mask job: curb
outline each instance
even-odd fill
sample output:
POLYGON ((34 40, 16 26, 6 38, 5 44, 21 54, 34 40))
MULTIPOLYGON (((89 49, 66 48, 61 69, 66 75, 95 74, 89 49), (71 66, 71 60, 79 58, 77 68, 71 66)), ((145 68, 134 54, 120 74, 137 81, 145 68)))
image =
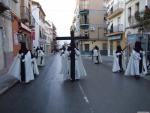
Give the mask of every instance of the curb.
POLYGON ((18 80, 15 80, 13 81, 8 85, 4 87, 1 89, 0 90, 0 95, 1 95, 11 88, 17 83, 18 83, 18 80))

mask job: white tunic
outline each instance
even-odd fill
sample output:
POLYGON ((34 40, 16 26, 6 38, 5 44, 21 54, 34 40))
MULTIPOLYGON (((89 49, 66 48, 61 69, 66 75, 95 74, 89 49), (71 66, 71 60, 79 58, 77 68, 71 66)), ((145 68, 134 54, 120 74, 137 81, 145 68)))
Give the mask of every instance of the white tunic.
POLYGON ((82 61, 80 52, 78 51, 80 50, 75 49, 75 54, 76 52, 75 59, 75 79, 79 79, 83 77, 87 76, 87 74, 82 61))
MULTIPOLYGON (((76 53, 75 58, 75 79, 79 79, 86 76, 87 75, 84 67, 82 61, 80 53, 76 48, 75 50, 75 55, 76 53)), ((64 77, 63 76, 64 80, 66 80, 70 79, 71 81, 70 71, 71 73, 70 68, 71 63, 70 60, 70 55, 69 57, 70 53, 67 51, 65 51, 63 55, 62 53, 62 68, 61 73, 62 73, 64 77)))
POLYGON ((13 62, 10 67, 7 74, 12 76, 19 80, 22 78, 20 76, 21 68, 20 55, 19 54, 14 58, 13 62))
POLYGON ((37 63, 38 66, 45 66, 45 55, 43 51, 42 50, 38 50, 38 54, 37 63), (42 60, 42 62, 40 61, 42 60), (42 58, 43 58, 44 59, 42 59, 42 58))
MULTIPOLYGON (((25 56, 25 59, 23 60, 25 63, 25 83, 27 83, 35 79, 34 78, 34 77, 32 65, 31 54, 29 50, 28 52, 25 56)), ((15 58, 8 72, 8 74, 13 76, 17 79, 21 81, 21 74, 20 76, 21 68, 21 64, 20 60, 21 56, 18 54, 15 58)))
POLYGON ((27 83, 35 79, 34 78, 34 77, 32 65, 31 55, 30 50, 25 56, 25 83, 27 83))
POLYGON ((115 54, 112 56, 114 56, 113 65, 112 72, 116 72, 120 70, 119 62, 119 58, 117 57, 117 53, 113 53, 115 54))
POLYGON ((141 76, 145 75, 147 72, 146 62, 145 58, 145 54, 144 53, 146 52, 143 52, 143 59, 142 59, 144 71, 143 69, 142 74, 139 72, 139 63, 141 59, 140 54, 134 50, 133 50, 130 58, 128 63, 127 68, 125 72, 125 75, 128 76, 140 75, 141 76))
POLYGON ((61 70, 61 74, 63 74, 63 79, 65 80, 70 79, 69 70, 70 66, 69 68, 70 64, 69 66, 69 52, 67 50, 63 52, 65 53, 62 54, 62 63, 61 70))
POLYGON ((95 49, 93 51, 93 59, 94 63, 98 63, 98 61, 101 63, 102 63, 102 58, 99 50, 95 49), (97 58, 98 56, 98 59, 97 58))
POLYGON ((39 70, 37 65, 36 60, 35 58, 32 58, 32 64, 33 72, 35 75, 39 75, 39 70))

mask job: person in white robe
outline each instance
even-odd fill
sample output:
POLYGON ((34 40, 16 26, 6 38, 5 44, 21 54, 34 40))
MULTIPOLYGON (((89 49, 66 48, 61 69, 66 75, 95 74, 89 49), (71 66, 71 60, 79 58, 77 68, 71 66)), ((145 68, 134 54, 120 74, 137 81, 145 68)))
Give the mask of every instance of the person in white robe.
POLYGON ((119 46, 118 44, 117 49, 113 56, 114 56, 113 66, 112 71, 113 72, 122 72, 123 70, 123 66, 122 62, 123 58, 122 60, 123 54, 123 52, 120 45, 119 46))
POLYGON ((21 81, 19 82, 28 83, 33 80, 34 80, 34 76, 32 66, 31 54, 30 51, 27 50, 25 44, 26 43, 21 43, 21 51, 20 49, 19 53, 15 58, 8 72, 8 74, 12 75, 13 76, 19 80, 21 81))
POLYGON ((40 50, 37 50, 38 56, 37 61, 37 65, 40 66, 45 66, 45 55, 42 49, 38 49, 40 50))
POLYGON ((18 80, 22 81, 21 80, 21 75, 20 77, 21 69, 21 63, 20 56, 18 53, 17 55, 14 59, 7 73, 7 75, 8 75, 12 76, 18 80))
POLYGON ((141 42, 137 41, 135 44, 135 48, 133 50, 128 63, 127 68, 125 72, 125 76, 135 76, 137 78, 138 76, 138 78, 145 75, 147 72, 146 61, 145 57, 145 53, 141 47, 141 42))
POLYGON ((80 52, 76 47, 75 50, 75 80, 78 80, 86 76, 87 76, 87 74, 83 64, 80 52))
POLYGON ((96 45, 93 50, 93 60, 95 64, 103 63, 102 62, 102 60, 100 52, 98 47, 96 45))
MULTIPOLYGON (((71 74, 70 76, 71 70, 70 71, 71 67, 70 54, 71 52, 66 49, 65 49, 62 55, 61 54, 62 58, 62 71, 61 71, 64 76, 64 80, 71 80, 71 74)), ((86 76, 87 75, 86 71, 82 62, 81 55, 78 49, 75 48, 75 80, 78 80, 86 76)))
POLYGON ((63 79, 66 80, 70 79, 69 70, 70 66, 69 68, 70 64, 69 66, 69 53, 67 49, 68 48, 64 46, 62 49, 61 56, 62 60, 60 61, 62 61, 61 70, 61 74, 63 74, 63 79))
POLYGON ((29 82, 34 80, 34 75, 32 65, 32 63, 31 54, 29 50, 28 52, 25 56, 24 63, 25 61, 25 83, 29 83, 29 82))
POLYGON ((31 53, 32 66, 34 75, 36 76, 39 75, 39 71, 36 61, 36 56, 33 51, 33 54, 32 51, 30 51, 31 53))

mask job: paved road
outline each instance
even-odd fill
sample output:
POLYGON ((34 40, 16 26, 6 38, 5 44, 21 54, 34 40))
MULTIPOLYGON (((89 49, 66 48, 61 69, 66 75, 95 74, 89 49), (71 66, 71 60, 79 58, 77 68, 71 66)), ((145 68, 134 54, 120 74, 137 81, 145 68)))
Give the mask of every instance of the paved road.
POLYGON ((93 64, 89 59, 84 59, 84 64, 88 74, 86 78, 79 81, 73 82, 67 81, 63 82, 63 75, 59 74, 61 67, 61 59, 57 54, 56 56, 52 56, 47 59, 46 66, 43 68, 41 68, 41 74, 36 80, 29 84, 18 84, 0 97, 0 113, 137 113, 137 111, 150 111, 150 81, 143 79, 137 80, 133 78, 127 77, 122 76, 124 75, 116 74, 112 73, 110 67, 104 64, 98 65, 93 64))

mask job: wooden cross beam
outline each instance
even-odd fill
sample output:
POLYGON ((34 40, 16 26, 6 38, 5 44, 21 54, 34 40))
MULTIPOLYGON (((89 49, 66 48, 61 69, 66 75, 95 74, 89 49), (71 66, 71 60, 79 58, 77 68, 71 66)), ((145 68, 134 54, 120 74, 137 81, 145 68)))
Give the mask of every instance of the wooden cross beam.
MULTIPOLYGON (((56 40, 72 40, 72 37, 56 37, 56 40)), ((82 39, 88 39, 88 37, 86 36, 83 36, 79 37, 74 37, 74 40, 82 40, 80 39, 84 40, 82 39)))

